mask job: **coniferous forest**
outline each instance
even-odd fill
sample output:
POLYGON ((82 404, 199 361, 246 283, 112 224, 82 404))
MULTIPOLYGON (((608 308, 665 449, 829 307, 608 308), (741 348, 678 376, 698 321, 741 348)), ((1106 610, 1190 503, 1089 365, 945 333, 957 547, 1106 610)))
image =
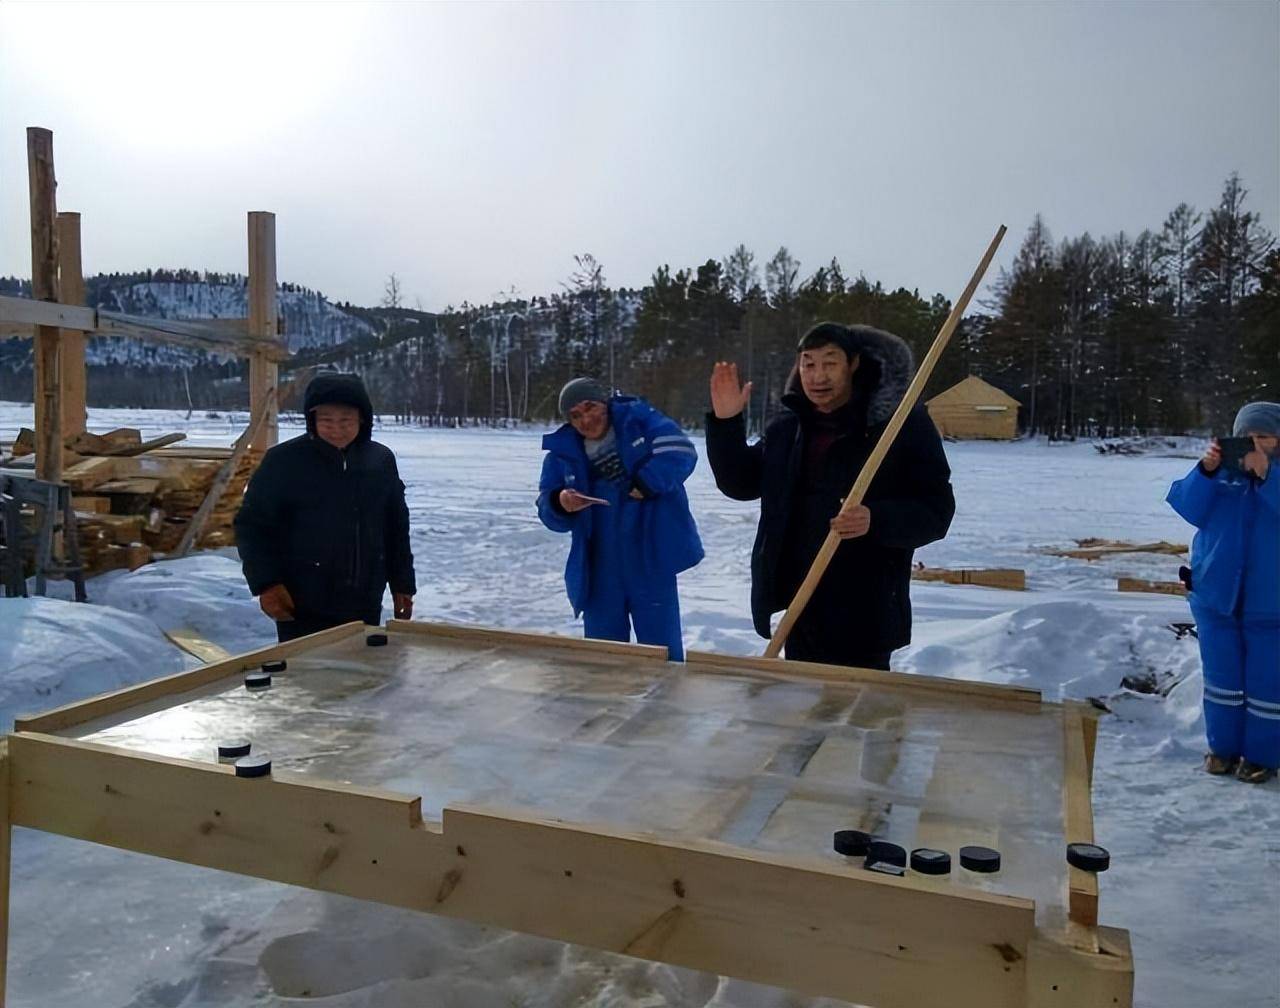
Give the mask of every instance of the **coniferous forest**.
MULTIPOLYGON (((407 308, 394 273, 378 307, 334 306, 354 319, 357 335, 340 343, 304 346, 282 370, 284 380, 326 365, 362 373, 378 410, 389 417, 438 424, 552 420, 559 388, 570 377, 588 373, 627 392, 644 395, 665 412, 692 426, 701 424, 712 362, 729 358, 754 385, 749 421, 757 429, 777 408, 799 335, 817 320, 870 324, 899 334, 921 358, 951 309, 945 295, 891 289, 834 259, 815 268, 801 263, 783 246, 766 259, 741 244, 722 259, 675 268, 664 263, 640 290, 610 287, 605 266, 589 254, 576 255, 558 292, 526 299, 515 292, 486 305, 464 304, 433 313, 407 308)), ((1055 237, 1039 215, 1025 228, 1011 266, 988 280, 988 298, 972 304, 926 390, 926 399, 973 373, 1019 399, 1022 431, 1062 438, 1223 430, 1241 402, 1280 398, 1280 249, 1249 206, 1245 184, 1234 173, 1225 181, 1218 204, 1204 211, 1184 203, 1137 235, 1055 237)), ((243 364, 179 351, 159 357, 96 362, 89 374, 90 405, 244 408, 243 364)), ((0 398, 30 399, 30 361, 11 343, 0 351, 0 398)), ((210 283, 225 279, 192 271, 164 271, 165 280, 210 283)), ((111 278, 96 278, 89 288, 107 293, 111 278)), ((21 282, 8 281, 8 292, 21 292, 21 282)))

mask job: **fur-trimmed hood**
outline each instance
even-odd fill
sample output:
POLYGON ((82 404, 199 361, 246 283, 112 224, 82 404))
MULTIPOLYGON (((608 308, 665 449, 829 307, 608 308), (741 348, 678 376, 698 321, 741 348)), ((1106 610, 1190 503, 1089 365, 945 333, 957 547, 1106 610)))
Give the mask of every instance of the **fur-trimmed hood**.
MULTIPOLYGON (((902 339, 888 332, 864 325, 844 325, 825 321, 813 327, 806 335, 821 335, 828 342, 860 356, 860 365, 854 377, 855 384, 864 390, 868 404, 867 423, 872 427, 887 421, 899 404, 915 373, 912 351, 902 339)), ((809 403, 802 390, 797 363, 792 369, 785 386, 783 404, 795 410, 809 403)))

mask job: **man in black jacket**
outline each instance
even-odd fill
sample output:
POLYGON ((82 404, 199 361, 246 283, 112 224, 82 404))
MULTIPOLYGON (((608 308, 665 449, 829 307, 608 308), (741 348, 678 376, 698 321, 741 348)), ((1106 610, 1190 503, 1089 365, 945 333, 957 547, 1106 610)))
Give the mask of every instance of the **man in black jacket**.
POLYGON ((280 642, 355 620, 374 625, 381 623, 383 593, 390 584, 396 618, 409 619, 416 587, 404 490, 392 451, 371 439, 373 412, 369 397, 358 375, 321 373, 310 381, 304 399, 307 433, 269 449, 250 482, 234 525, 246 580, 264 612, 276 622, 280 642))
POLYGON ((946 535, 955 508, 949 469, 939 436, 923 405, 913 408, 859 507, 840 515, 841 504, 910 383, 914 368, 910 350, 898 337, 869 327, 821 323, 800 340, 796 362, 782 398, 784 408, 757 443, 747 445, 742 414, 752 386, 740 386, 735 364, 717 363, 711 379, 712 412, 707 415, 707 452, 718 488, 731 499, 761 499, 761 514, 752 557, 752 614, 758 634, 771 637, 771 615, 788 607, 829 531, 843 539, 804 612, 786 641, 786 658, 888 670, 891 651, 910 643, 911 618, 909 584, 913 550, 946 535))

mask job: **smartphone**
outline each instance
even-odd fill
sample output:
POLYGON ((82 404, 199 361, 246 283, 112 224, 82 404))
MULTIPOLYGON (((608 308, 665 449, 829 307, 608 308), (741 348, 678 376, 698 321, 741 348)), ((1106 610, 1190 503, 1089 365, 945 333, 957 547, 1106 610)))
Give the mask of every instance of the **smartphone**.
POLYGON ((1216 439, 1221 453, 1221 465, 1226 471, 1234 473, 1243 471, 1243 457, 1254 449, 1253 438, 1245 436, 1246 437, 1222 437, 1216 439))

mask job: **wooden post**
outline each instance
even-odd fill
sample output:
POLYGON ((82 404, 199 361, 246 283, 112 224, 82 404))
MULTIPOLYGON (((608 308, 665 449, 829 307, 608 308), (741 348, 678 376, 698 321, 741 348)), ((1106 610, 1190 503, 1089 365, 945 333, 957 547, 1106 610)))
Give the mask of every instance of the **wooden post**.
POLYGON ((0 740, 0 1008, 4 1008, 7 977, 8 931, 9 915, 11 832, 10 805, 10 769, 7 740, 0 740))
MULTIPOLYGON (((965 290, 956 303, 860 473, 842 506, 841 513, 847 512, 860 505, 870 484, 893 442, 920 395, 1007 230, 1002 224, 996 233, 965 290)), ((829 532, 808 573, 764 652, 766 657, 777 659, 787 638, 811 597, 841 541, 837 533, 829 532)))
MULTIPOLYGON (((85 358, 86 335, 83 331, 65 329, 61 331, 62 433, 65 439, 86 431, 86 381, 85 358)), ((81 255, 81 229, 80 214, 76 212, 58 212, 57 217, 60 297, 62 304, 85 305, 85 291, 81 255)))
MULTIPOLYGON (((249 273, 249 336, 254 339, 275 341, 277 337, 277 285, 274 214, 269 212, 249 212, 248 217, 249 273)), ((264 353, 251 353, 249 361, 250 416, 256 415, 261 409, 266 409, 266 418, 258 428, 250 446, 253 450, 264 451, 278 442, 278 406, 274 398, 268 403, 268 394, 275 390, 278 380, 278 365, 264 353)))
MULTIPOLYGON (((32 298, 39 301, 59 301, 56 189, 51 130, 29 126, 27 133, 32 253, 32 298)), ((36 474, 39 479, 54 482, 61 482, 63 448, 61 402, 60 330, 54 327, 36 326, 34 342, 35 381, 34 402, 36 445, 36 474)))

